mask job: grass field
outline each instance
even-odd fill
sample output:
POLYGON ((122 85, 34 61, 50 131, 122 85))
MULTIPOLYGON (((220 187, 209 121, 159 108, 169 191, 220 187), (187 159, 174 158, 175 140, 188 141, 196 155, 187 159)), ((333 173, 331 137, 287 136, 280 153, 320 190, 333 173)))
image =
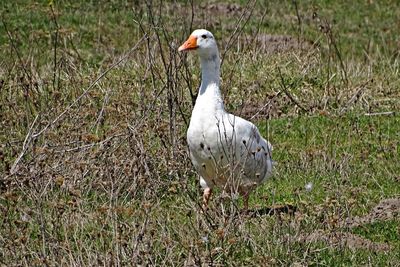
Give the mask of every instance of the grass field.
POLYGON ((307 266, 400 266, 400 6, 398 1, 253 1, 205 2, 83 1, 17 1, 1 3, 0 57, 0 266, 7 266, 307 266), (274 146, 273 156, 277 163, 274 176, 251 195, 249 215, 241 213, 241 199, 231 198, 220 192, 214 195, 207 212, 201 213, 201 193, 197 176, 187 155, 186 132, 200 80, 199 62, 196 55, 178 54, 177 48, 195 28, 207 28, 216 35, 222 58, 222 88, 227 110, 254 122, 274 146))

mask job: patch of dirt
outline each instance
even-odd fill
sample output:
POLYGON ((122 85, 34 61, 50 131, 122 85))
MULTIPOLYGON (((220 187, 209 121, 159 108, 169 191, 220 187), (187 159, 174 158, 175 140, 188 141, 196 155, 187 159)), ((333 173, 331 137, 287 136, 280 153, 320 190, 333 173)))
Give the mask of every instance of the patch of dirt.
POLYGON ((265 96, 262 100, 247 101, 240 107, 235 110, 234 113, 248 120, 258 120, 268 118, 279 117, 284 114, 283 107, 285 105, 290 105, 289 101, 283 96, 279 96, 282 94, 277 92, 277 94, 265 96))
POLYGON ((379 221, 384 221, 396 219, 400 219, 400 199, 396 198, 391 199, 387 199, 383 200, 376 206, 370 211, 370 213, 364 216, 357 216, 353 218, 349 218, 344 222, 343 222, 342 226, 351 228, 359 226, 364 224, 368 224, 373 223, 379 221))
POLYGON ((366 249, 377 252, 386 252, 391 249, 390 245, 383 243, 374 242, 370 240, 364 238, 347 232, 339 232, 341 231, 334 232, 330 232, 322 230, 317 230, 307 236, 303 235, 299 237, 298 241, 307 243, 314 242, 324 242, 333 248, 346 246, 352 249, 366 249))
POLYGON ((242 12, 242 8, 243 9, 239 4, 229 3, 222 3, 218 2, 220 3, 208 3, 200 4, 200 8, 202 8, 215 15, 220 15, 233 14, 242 12))
MULTIPOLYGON (((337 230, 332 232, 320 229, 318 229, 310 234, 304 234, 299 237, 297 241, 304 242, 313 242, 322 241, 333 247, 347 246, 351 249, 367 249, 372 251, 381 252, 389 251, 391 248, 390 244, 375 242, 351 233, 337 230)), ((400 198, 384 199, 370 211, 370 213, 364 216, 357 216, 353 218, 350 218, 339 225, 343 228, 353 228, 364 224, 368 224, 380 221, 386 221, 396 219, 396 220, 400 219, 400 198)))
POLYGON ((282 53, 294 51, 307 51, 314 50, 317 46, 311 41, 296 37, 288 35, 261 34, 260 34, 255 37, 253 36, 245 36, 240 40, 248 45, 251 43, 257 46, 257 51, 268 53, 282 53))
MULTIPOLYGON (((256 52, 265 53, 282 53, 294 51, 307 51, 314 50, 318 45, 311 41, 303 38, 299 38, 296 36, 285 35, 267 34, 260 33, 256 35, 244 34, 240 35, 234 47, 255 47, 256 52)), ((245 6, 236 3, 216 2, 211 1, 202 3, 197 6, 198 14, 194 19, 195 24, 202 25, 207 28, 221 28, 219 16, 229 16, 237 18, 245 11, 245 6)), ((263 16, 257 9, 253 11, 252 16, 263 16)), ((226 29, 235 25, 224 25, 226 29)), ((219 41, 223 43, 224 39, 219 41)))
POLYGON ((280 91, 274 94, 266 95, 265 97, 256 99, 254 98, 247 100, 240 106, 232 110, 233 113, 246 119, 252 121, 263 120, 261 119, 279 118, 285 116, 297 115, 301 110, 291 101, 287 95, 280 91))

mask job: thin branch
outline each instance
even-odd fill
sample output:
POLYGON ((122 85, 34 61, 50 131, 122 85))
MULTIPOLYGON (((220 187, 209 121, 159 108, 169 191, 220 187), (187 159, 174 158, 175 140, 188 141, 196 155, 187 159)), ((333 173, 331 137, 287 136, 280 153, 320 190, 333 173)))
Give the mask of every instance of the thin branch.
POLYGON ((32 138, 36 138, 42 134, 51 126, 61 119, 67 112, 85 96, 86 96, 89 91, 107 74, 113 69, 130 56, 132 52, 136 50, 139 46, 147 37, 147 35, 144 35, 123 57, 116 62, 112 64, 109 68, 99 75, 91 85, 86 89, 84 91, 81 95, 77 98, 62 112, 54 119, 49 123, 41 130, 39 132, 32 135, 32 138))
POLYGON ((282 91, 279 91, 273 95, 266 104, 265 104, 249 119, 251 120, 253 119, 265 109, 263 108, 265 108, 269 105, 270 105, 272 101, 282 93, 282 91))
POLYGON ((17 166, 25 154, 29 146, 29 145, 33 139, 32 135, 33 129, 34 128, 39 117, 39 115, 36 115, 36 116, 30 127, 26 136, 23 143, 22 150, 19 155, 17 159, 14 162, 11 168, 10 173, 14 175, 17 169, 17 166))
POLYGON ((281 81, 281 86, 282 90, 289 99, 304 112, 308 112, 308 109, 304 108, 292 95, 287 88, 282 75, 280 68, 278 66, 278 71, 281 81))
MULTIPOLYGON (((26 68, 21 56, 19 52, 12 36, 7 27, 7 25, 4 20, 4 18, 3 17, 2 21, 4 28, 7 33, 8 38, 10 42, 11 46, 15 52, 22 68, 29 81, 32 81, 32 79, 31 75, 26 68)), ((38 89, 38 85, 36 83, 32 83, 35 85, 36 89, 38 89)), ((31 82, 30 84, 32 84, 31 82)))
POLYGON ((387 115, 387 116, 391 115, 395 115, 397 113, 393 111, 388 111, 386 112, 367 113, 363 114, 366 116, 378 116, 387 115))
POLYGON ((50 7, 54 24, 55 24, 54 45, 53 63, 53 90, 56 90, 56 86, 57 62, 57 47, 59 31, 59 26, 57 22, 56 16, 53 8, 53 4, 50 4, 50 7))
POLYGON ((366 86, 367 84, 371 82, 371 80, 368 80, 359 86, 359 87, 350 99, 344 106, 340 111, 340 114, 342 114, 351 106, 360 98, 367 87, 366 86))
POLYGON ((250 5, 251 0, 249 0, 246 5, 236 25, 235 29, 231 35, 225 47, 224 51, 221 56, 221 67, 223 64, 225 56, 228 51, 232 47, 233 43, 233 39, 235 36, 240 34, 244 29, 250 19, 255 7, 256 2, 253 3, 252 7, 249 7, 250 5), (241 26, 241 23, 245 17, 246 11, 250 10, 250 15, 249 13, 244 23, 241 26))
POLYGON ((298 26, 298 45, 299 43, 301 50, 302 48, 302 44, 301 40, 302 36, 302 22, 301 17, 299 11, 298 4, 296 0, 293 0, 292 2, 295 8, 297 20, 298 26))

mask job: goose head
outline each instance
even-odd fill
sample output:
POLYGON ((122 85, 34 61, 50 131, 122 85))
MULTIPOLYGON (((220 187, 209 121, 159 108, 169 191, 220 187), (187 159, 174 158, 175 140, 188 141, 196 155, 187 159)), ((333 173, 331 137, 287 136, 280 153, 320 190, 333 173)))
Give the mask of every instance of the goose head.
POLYGON ((214 37, 212 33, 204 29, 198 29, 194 31, 193 31, 185 43, 178 48, 178 51, 184 51, 197 50, 201 58, 202 57, 208 57, 213 56, 218 54, 218 50, 216 42, 214 37))

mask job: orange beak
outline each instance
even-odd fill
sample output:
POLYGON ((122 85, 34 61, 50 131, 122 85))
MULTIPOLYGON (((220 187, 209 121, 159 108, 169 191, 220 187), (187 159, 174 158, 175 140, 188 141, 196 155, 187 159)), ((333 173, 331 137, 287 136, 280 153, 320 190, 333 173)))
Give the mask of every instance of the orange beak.
POLYGON ((197 44, 197 37, 191 35, 185 43, 178 48, 178 51, 183 51, 196 49, 198 47, 197 44))

